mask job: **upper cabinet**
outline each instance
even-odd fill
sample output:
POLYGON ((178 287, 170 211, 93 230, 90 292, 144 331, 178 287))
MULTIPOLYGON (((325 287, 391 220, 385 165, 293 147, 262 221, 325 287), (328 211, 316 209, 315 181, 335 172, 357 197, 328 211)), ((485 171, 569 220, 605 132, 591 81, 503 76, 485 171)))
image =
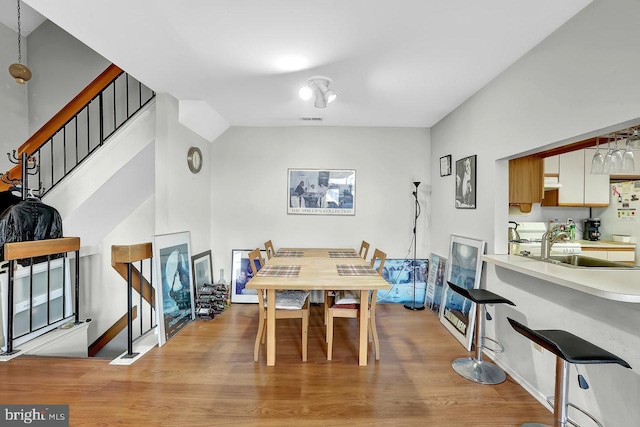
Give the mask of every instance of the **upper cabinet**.
POLYGON ((523 213, 527 213, 531 211, 533 203, 541 203, 543 190, 543 159, 537 156, 528 156, 509 161, 509 201, 510 205, 517 205, 523 213))
MULTIPOLYGON (((584 149, 560 154, 549 158, 557 158, 557 168, 558 181, 561 186, 556 190, 546 190, 542 206, 588 207, 603 207, 609 205, 609 175, 590 175, 591 161, 596 149, 584 149)), ((554 165, 553 160, 548 163, 554 165)), ((547 176, 547 169, 544 174, 547 176)))

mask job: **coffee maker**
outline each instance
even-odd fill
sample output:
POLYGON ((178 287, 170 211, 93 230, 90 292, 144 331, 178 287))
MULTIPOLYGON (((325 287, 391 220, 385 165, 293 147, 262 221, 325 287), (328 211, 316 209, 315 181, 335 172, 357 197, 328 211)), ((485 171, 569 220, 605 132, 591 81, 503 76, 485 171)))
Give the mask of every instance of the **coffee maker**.
POLYGON ((584 240, 598 241, 600 237, 599 226, 600 228, 600 218, 590 218, 585 220, 584 231, 584 240))

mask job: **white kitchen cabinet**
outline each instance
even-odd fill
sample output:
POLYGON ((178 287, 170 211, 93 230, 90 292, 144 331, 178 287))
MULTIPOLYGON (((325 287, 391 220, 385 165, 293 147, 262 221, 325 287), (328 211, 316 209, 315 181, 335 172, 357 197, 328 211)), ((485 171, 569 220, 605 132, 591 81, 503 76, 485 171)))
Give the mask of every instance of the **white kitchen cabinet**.
POLYGON ((559 181, 562 186, 558 191, 558 206, 570 206, 581 207, 585 206, 598 207, 604 207, 609 205, 609 175, 590 175, 591 160, 596 150, 588 149, 584 149, 571 152, 565 153, 559 155, 559 181))
POLYGON ((635 263, 635 245, 630 244, 626 246, 622 247, 618 244, 604 241, 591 242, 585 241, 580 241, 582 248, 582 255, 589 257, 618 262, 635 263))

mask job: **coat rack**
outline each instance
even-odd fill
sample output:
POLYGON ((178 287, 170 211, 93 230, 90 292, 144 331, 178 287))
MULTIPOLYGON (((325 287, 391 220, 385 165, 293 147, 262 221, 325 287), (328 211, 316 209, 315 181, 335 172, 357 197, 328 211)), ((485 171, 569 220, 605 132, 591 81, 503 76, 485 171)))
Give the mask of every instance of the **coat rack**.
MULTIPOLYGON (((22 200, 26 200, 30 192, 28 185, 28 176, 37 174, 39 170, 39 167, 36 163, 36 159, 32 156, 28 156, 26 152, 21 153, 21 159, 17 155, 17 151, 13 149, 13 153, 7 153, 9 161, 14 164, 21 165, 22 169, 22 175, 21 179, 14 179, 10 177, 10 170, 5 173, 0 173, 0 180, 6 184, 16 186, 21 186, 22 200)), ((42 190, 42 186, 39 182, 39 187, 35 190, 40 194, 42 190)))

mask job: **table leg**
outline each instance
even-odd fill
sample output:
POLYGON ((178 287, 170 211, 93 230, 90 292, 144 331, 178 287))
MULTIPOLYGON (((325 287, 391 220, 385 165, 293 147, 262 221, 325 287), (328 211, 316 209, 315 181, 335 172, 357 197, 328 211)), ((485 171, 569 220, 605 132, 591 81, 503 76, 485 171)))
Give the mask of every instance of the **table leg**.
POLYGON ((368 335, 368 290, 361 290, 360 293, 359 324, 359 366, 367 366, 368 335))
POLYGON ((267 349, 267 366, 275 366, 276 357, 276 324, 275 307, 276 293, 274 289, 267 289, 267 341, 266 345, 267 349))

